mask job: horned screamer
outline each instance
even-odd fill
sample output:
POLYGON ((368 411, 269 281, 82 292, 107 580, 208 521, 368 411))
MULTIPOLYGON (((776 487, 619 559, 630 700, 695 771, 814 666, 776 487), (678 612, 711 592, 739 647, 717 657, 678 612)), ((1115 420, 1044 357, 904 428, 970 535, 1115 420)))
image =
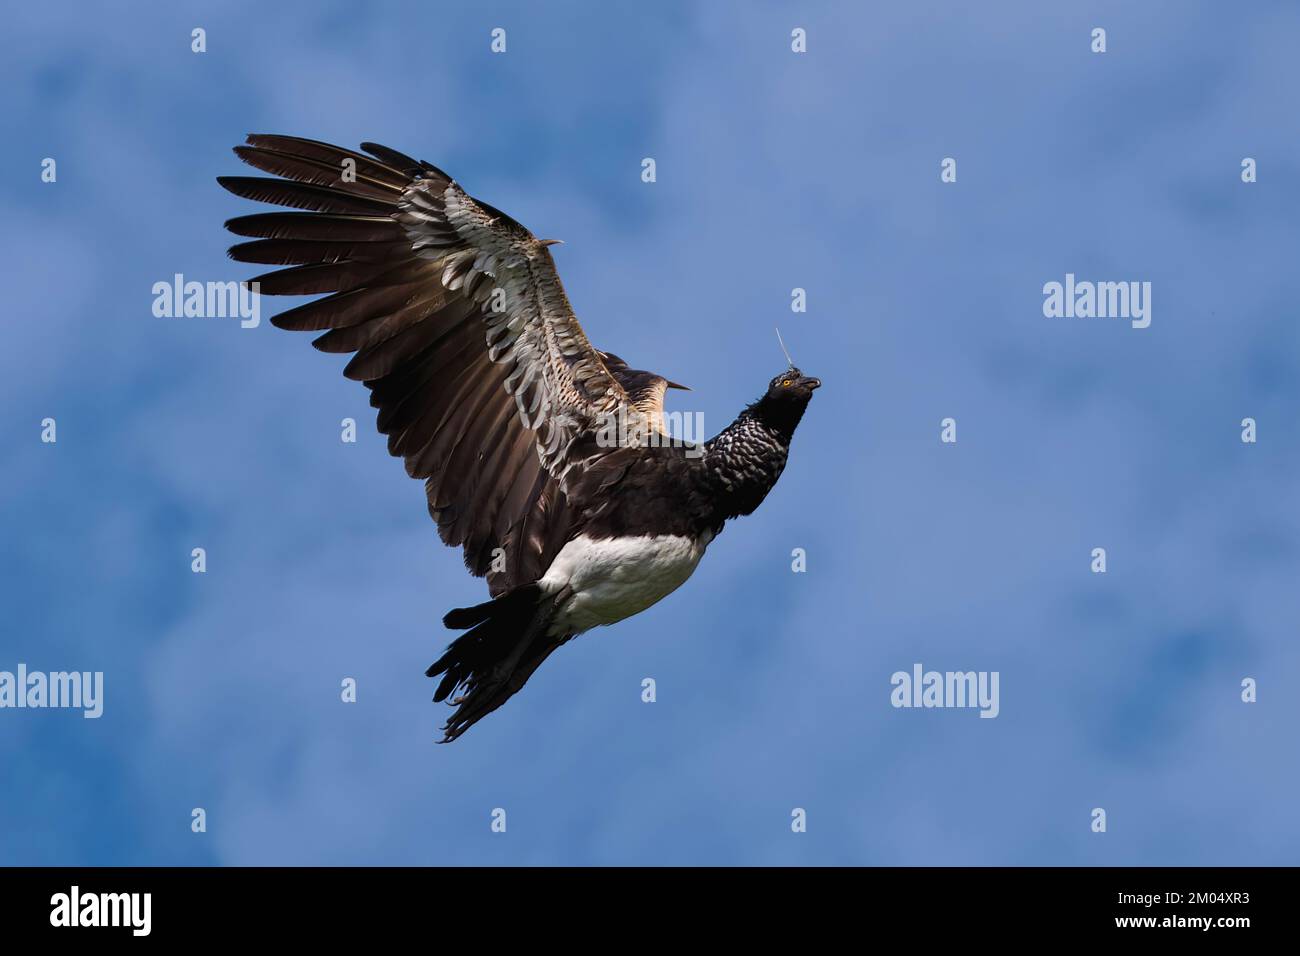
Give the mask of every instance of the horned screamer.
POLYGON ((445 544, 462 547, 469 572, 487 578, 490 601, 446 613, 446 627, 463 631, 426 673, 440 679, 433 699, 457 706, 443 729, 448 742, 509 699, 557 647, 593 627, 615 623, 653 605, 685 582, 727 520, 754 511, 776 483, 786 463, 792 437, 819 382, 789 364, 725 431, 698 447, 667 439, 663 423, 664 391, 677 385, 592 346, 569 305, 548 246, 509 216, 468 195, 440 169, 370 142, 359 152, 293 136, 253 135, 234 151, 242 160, 273 177, 220 177, 219 184, 240 197, 305 211, 250 214, 225 223, 230 232, 251 239, 229 249, 236 261, 287 267, 253 278, 263 295, 326 295, 273 317, 279 329, 325 332, 312 343, 324 352, 354 353, 343 374, 366 384, 390 453, 403 458, 409 475, 424 480, 428 509, 445 544), (601 440, 619 420, 618 441, 601 440))

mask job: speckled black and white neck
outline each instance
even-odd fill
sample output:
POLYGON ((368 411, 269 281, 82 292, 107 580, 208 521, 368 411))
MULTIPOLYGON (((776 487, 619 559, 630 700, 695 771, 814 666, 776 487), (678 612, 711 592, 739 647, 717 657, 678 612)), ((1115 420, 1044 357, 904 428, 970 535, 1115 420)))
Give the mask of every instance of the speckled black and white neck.
POLYGON ((589 536, 599 538, 665 535, 714 538, 729 519, 752 513, 770 493, 786 466, 793 436, 819 380, 803 377, 796 368, 774 379, 765 395, 745 408, 730 425, 703 445, 703 454, 690 454, 682 447, 658 448, 648 455, 644 449, 630 448, 603 457, 583 475, 592 487, 579 489, 583 498, 601 502, 583 517, 582 530, 589 536), (594 489, 610 489, 601 496, 594 489))
POLYGON ((701 464, 715 495, 715 513, 722 519, 751 514, 775 485, 786 465, 794 425, 798 419, 786 427, 774 423, 765 416, 760 402, 749 407, 726 429, 707 443, 701 464))

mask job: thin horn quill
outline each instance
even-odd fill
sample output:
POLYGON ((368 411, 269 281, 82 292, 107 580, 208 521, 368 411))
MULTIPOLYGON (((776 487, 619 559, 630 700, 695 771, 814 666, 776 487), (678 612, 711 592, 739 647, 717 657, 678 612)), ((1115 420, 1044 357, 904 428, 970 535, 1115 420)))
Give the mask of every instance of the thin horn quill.
POLYGON ((789 366, 792 370, 795 366, 795 365, 785 345, 778 328, 774 327, 775 329, 779 344, 787 360, 789 366))

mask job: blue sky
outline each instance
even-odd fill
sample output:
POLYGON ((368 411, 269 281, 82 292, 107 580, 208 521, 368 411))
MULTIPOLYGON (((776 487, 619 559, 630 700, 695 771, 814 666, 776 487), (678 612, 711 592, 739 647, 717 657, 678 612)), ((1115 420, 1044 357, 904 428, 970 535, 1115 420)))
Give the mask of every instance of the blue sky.
POLYGON ((6 343, 0 354, 0 594, 5 610, 0 669, 104 670, 105 714, 0 710, 0 862, 50 864, 1295 864, 1300 850, 1296 753, 1300 547, 1300 340, 1295 253, 1299 8, 1285 3, 792 3, 627 6, 556 4, 157 3, 102 10, 69 3, 14 8, 0 44, 0 243, 8 269, 6 343), (150 286, 179 272, 205 282, 249 275, 225 258, 224 219, 257 209, 219 190, 212 178, 244 170, 228 150, 250 130, 387 144, 433 162, 540 234, 567 240, 555 255, 575 307, 595 343, 696 388, 673 399, 718 431, 783 366, 770 328, 779 323, 799 365, 823 379, 779 486, 757 514, 726 529, 688 585, 645 614, 565 646, 512 702, 450 747, 432 745, 446 713, 422 672, 447 641, 440 614, 485 594, 427 522, 422 491, 385 452, 364 392, 302 336, 225 320, 154 318, 150 286), (1000 672, 1001 714, 891 708, 889 675, 914 665, 1000 672), (1152 282, 1152 324, 1044 317, 1042 286, 1065 277, 1152 282), (361 423, 355 446, 338 441, 342 417, 361 423), (40 443, 42 418, 58 419, 58 444, 40 443), (191 548, 207 548, 208 573, 190 573, 191 548), (1092 548, 1108 549, 1107 574, 1089 572, 1092 548), (1258 680, 1258 703, 1240 702, 1241 678, 1258 680), (957 444, 938 441, 943 417, 957 419, 957 444), (958 159, 957 183, 939 182, 942 158, 958 159), (790 52, 791 28, 807 29, 808 53, 790 52), (507 30, 507 54, 489 53, 492 28, 507 30), (807 289, 808 313, 790 313, 793 287, 807 289), (1241 183, 1242 158, 1258 160, 1259 182, 1241 183), (345 676, 358 680, 358 703, 339 702, 345 676), (1090 832, 1091 808, 1107 809, 1107 833, 1090 832), (208 832, 190 832, 191 808, 206 808, 208 832), (57 183, 40 182, 42 158, 58 160, 57 183), (1239 440, 1245 416, 1258 420, 1258 443, 1239 440), (207 30, 207 53, 189 51, 193 27, 207 30), (807 809, 808 832, 791 833, 793 807, 807 809), (791 549, 807 550, 807 573, 791 573, 791 549), (642 678, 657 680, 658 702, 641 703, 642 678), (1108 30, 1105 55, 1088 49, 1096 26, 1108 30), (507 833, 489 832, 495 807, 507 810, 507 833), (645 156, 656 158, 658 182, 640 181, 645 156))

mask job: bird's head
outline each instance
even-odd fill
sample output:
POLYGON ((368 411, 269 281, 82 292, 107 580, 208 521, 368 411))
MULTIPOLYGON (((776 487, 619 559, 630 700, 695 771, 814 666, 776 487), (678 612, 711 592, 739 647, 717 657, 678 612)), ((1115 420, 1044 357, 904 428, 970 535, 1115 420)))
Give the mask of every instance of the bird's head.
POLYGON ((812 392, 821 385, 821 380, 804 375, 798 368, 791 366, 771 380, 765 396, 766 401, 780 404, 789 403, 805 404, 810 400, 812 392))
POLYGON ((763 401, 777 406, 794 404, 800 409, 806 406, 811 397, 812 391, 821 386, 821 381, 814 377, 805 376, 795 365, 786 347, 778 329, 776 329, 777 338, 787 362, 787 369, 771 380, 763 401))
POLYGON ((786 436, 792 435, 802 417, 814 390, 821 386, 821 380, 808 376, 795 366, 777 329, 777 337, 788 364, 786 369, 772 379, 767 390, 759 401, 748 407, 749 414, 759 419, 786 436))
POLYGON ((765 394, 748 408, 748 413, 788 437, 792 435, 807 408, 813 391, 821 385, 820 379, 804 375, 797 367, 791 366, 771 380, 765 394))

